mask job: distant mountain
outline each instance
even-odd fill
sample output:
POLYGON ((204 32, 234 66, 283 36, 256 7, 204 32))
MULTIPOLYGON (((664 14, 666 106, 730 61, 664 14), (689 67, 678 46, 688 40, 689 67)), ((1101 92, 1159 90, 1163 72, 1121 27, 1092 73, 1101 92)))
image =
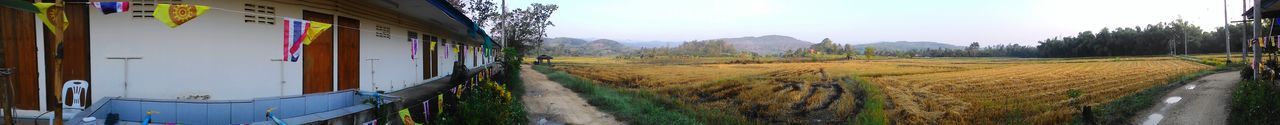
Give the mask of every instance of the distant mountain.
POLYGON ((543 45, 534 50, 536 53, 540 54, 557 55, 592 56, 615 55, 624 53, 630 51, 632 49, 616 41, 605 39, 598 39, 589 42, 583 39, 563 37, 558 37, 556 38, 552 38, 544 39, 543 45))
POLYGON ((590 50, 594 50, 597 54, 609 55, 618 54, 620 54, 628 51, 632 49, 616 41, 611 40, 607 39, 600 39, 589 42, 585 47, 586 47, 590 50))
POLYGON ((894 42, 879 42, 873 43, 852 45, 854 49, 862 49, 868 47, 873 47, 879 50, 902 50, 931 49, 938 49, 942 48, 951 49, 963 49, 966 47, 942 43, 926 41, 918 41, 914 42, 908 41, 898 41, 894 42))
POLYGON ((748 51, 763 54, 769 54, 780 53, 787 50, 808 47, 813 44, 809 42, 796 39, 788 36, 774 35, 766 35, 764 36, 754 37, 726 38, 716 39, 719 40, 724 40, 737 49, 743 51, 748 51))
POLYGON ((683 42, 678 42, 658 41, 646 41, 644 42, 621 42, 628 47, 635 48, 649 48, 668 47, 674 47, 679 45, 683 42))

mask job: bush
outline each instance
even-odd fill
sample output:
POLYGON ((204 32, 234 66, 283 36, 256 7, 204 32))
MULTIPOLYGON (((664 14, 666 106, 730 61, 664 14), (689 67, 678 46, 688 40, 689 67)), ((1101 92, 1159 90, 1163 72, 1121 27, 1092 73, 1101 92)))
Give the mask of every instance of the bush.
POLYGON ((1243 80, 1232 94, 1231 114, 1228 120, 1230 124, 1237 125, 1272 124, 1276 124, 1280 123, 1280 109, 1280 88, 1274 85, 1270 84, 1272 81, 1243 80))
POLYGON ((463 97, 459 98, 458 102, 460 110, 457 114, 448 114, 452 112, 445 112, 437 116, 432 116, 432 124, 450 124, 494 125, 523 124, 528 122, 523 104, 520 97, 524 90, 522 86, 523 82, 520 78, 518 71, 509 71, 498 75, 496 81, 490 79, 486 79, 463 91, 463 97), (457 118, 463 117, 460 122, 456 119, 445 119, 448 118, 457 118))

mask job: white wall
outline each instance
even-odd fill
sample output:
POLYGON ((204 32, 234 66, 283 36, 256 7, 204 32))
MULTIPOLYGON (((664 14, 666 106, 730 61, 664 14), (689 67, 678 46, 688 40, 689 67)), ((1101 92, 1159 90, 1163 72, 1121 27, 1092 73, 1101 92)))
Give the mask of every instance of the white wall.
MULTIPOLYGON (((127 98, 148 98, 171 99, 193 95, 209 95, 214 100, 247 99, 285 95, 302 94, 302 62, 286 62, 270 61, 282 57, 282 24, 269 25, 243 22, 244 14, 210 9, 204 14, 176 28, 170 28, 152 18, 133 18, 129 12, 103 15, 97 10, 90 10, 90 64, 94 98, 126 96, 123 60, 106 59, 110 57, 142 57, 143 59, 129 61, 127 98)), ((417 62, 411 61, 407 36, 408 28, 321 9, 305 9, 312 11, 361 20, 360 26, 360 90, 380 90, 393 91, 424 82, 421 72, 426 63, 423 55, 429 50, 419 50, 417 62), (391 26, 391 38, 375 37, 377 25, 391 26), (377 61, 369 61, 365 59, 380 59, 377 61)), ((276 7, 276 15, 301 19, 304 6, 271 2, 253 1, 254 4, 276 7)), ((235 10, 241 9, 248 0, 221 0, 217 1, 186 1, 188 3, 235 10)), ((438 63, 440 75, 432 79, 444 77, 451 73, 453 61, 459 57, 441 45, 436 51, 450 54, 450 58, 442 58, 438 63)), ((430 41, 423 41, 420 46, 428 46, 430 41)), ((335 39, 335 57, 338 46, 335 39)), ((448 38, 449 43, 458 43, 448 38)), ((476 67, 468 63, 468 67, 476 67)), ((336 82, 336 70, 334 76, 336 82)))
MULTIPOLYGON (((90 11, 91 50, 90 54, 92 81, 95 98, 114 96, 124 96, 142 98, 165 98, 170 99, 192 95, 211 95, 212 99, 248 99, 258 97, 297 94, 301 93, 301 62, 283 64, 285 84, 281 84, 281 63, 270 60, 282 58, 282 25, 268 25, 242 22, 244 14, 212 10, 176 28, 169 28, 162 23, 151 18, 134 18, 127 13, 103 15, 95 9, 90 11), (124 60, 109 60, 108 57, 142 57, 142 59, 129 61, 129 88, 125 92, 124 79, 124 60)), ((193 1, 189 3, 225 8, 242 8, 244 1, 222 1, 214 2, 193 1)), ((295 17, 301 17, 301 12, 299 8, 263 3, 258 3, 277 7, 277 15, 295 17)))
MULTIPOLYGON (((376 32, 368 32, 374 31, 377 25, 387 26, 391 25, 370 21, 361 20, 360 47, 360 82, 361 90, 381 90, 390 91, 397 90, 423 82, 421 73, 424 65, 424 61, 421 57, 426 50, 418 50, 416 62, 410 58, 410 43, 407 37, 409 30, 402 27, 391 27, 391 33, 389 38, 376 37, 376 32), (379 59, 376 61, 368 61, 368 59, 379 59)), ((421 42, 420 46, 429 44, 429 42, 421 42)), ((421 31, 412 31, 414 32, 421 33, 421 31)), ((421 37, 420 33, 417 37, 421 37)))

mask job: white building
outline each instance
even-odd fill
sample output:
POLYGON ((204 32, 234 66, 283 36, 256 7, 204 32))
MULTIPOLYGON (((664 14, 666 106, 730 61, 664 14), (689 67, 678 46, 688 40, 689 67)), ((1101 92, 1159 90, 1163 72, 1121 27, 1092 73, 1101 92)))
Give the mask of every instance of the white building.
POLYGON ((474 49, 482 47, 486 37, 484 33, 475 34, 469 19, 456 13, 457 9, 430 4, 441 0, 346 0, 326 1, 302 0, 131 0, 130 12, 105 15, 95 8, 81 2, 69 2, 67 10, 71 25, 67 32, 65 43, 63 81, 52 81, 54 71, 50 69, 53 48, 43 24, 30 13, 7 8, 0 9, 2 30, 4 62, 0 67, 14 68, 15 104, 25 112, 42 112, 51 110, 53 86, 67 80, 85 80, 91 83, 90 99, 109 97, 164 99, 185 99, 238 100, 354 89, 369 91, 379 90, 394 91, 451 75, 453 62, 461 58, 443 46, 450 44, 462 44, 467 53, 462 58, 468 67, 475 67, 493 62, 494 58, 474 49), (303 19, 336 24, 304 49, 303 60, 296 62, 281 62, 283 34, 281 21, 283 17, 303 19), (150 16, 156 3, 175 3, 201 5, 213 7, 204 14, 176 28, 170 28, 150 16), (410 39, 424 38, 415 57, 410 58, 410 39), (429 47, 432 40, 439 42, 433 52, 429 47), (140 58, 126 60, 120 58, 140 58))

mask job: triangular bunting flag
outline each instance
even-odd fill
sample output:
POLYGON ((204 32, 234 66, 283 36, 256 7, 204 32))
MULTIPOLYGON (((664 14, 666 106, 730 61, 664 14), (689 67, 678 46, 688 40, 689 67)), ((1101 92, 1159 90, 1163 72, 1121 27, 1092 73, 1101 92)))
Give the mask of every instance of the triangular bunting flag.
MULTIPOLYGON (((69 21, 66 17, 65 13, 60 9, 50 9, 56 4, 52 3, 36 3, 32 4, 40 11, 37 16, 47 28, 65 30, 69 21), (56 27, 54 23, 58 23, 62 27, 56 27), (59 21, 49 21, 51 20, 61 20, 59 21)), ((59 32, 54 32, 53 31, 54 35, 58 35, 59 32)))
POLYGON ((153 13, 154 18, 164 23, 171 28, 175 28, 203 14, 210 7, 206 6, 197 5, 181 4, 159 4, 154 8, 156 8, 153 13))
POLYGON ((435 51, 437 49, 435 49, 437 42, 435 41, 431 41, 430 43, 430 47, 429 45, 431 51, 435 51))
POLYGON ((311 42, 313 40, 322 34, 325 30, 329 29, 332 25, 327 23, 318 22, 312 21, 308 21, 310 22, 310 26, 307 30, 307 36, 306 38, 303 42, 304 45, 309 45, 311 42))

